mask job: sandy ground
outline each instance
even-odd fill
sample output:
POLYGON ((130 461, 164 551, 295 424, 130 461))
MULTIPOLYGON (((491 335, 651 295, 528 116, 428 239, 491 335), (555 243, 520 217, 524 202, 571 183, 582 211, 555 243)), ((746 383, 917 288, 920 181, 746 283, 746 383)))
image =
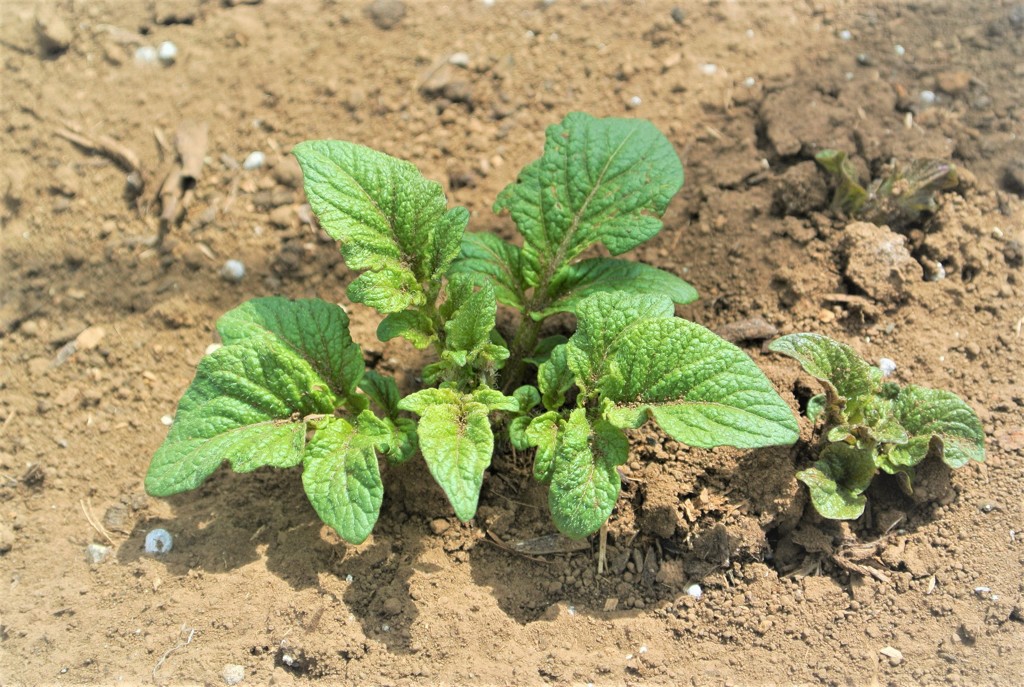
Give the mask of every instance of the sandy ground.
MULTIPOLYGON (((1024 655, 1024 338, 1024 208, 1024 5, 1012 2, 638 2, 412 1, 390 3, 166 0, 27 2, 4 0, 0 8, 0 665, 0 684, 232 684, 293 684, 1020 684, 1024 655), (420 461, 387 472, 383 514, 369 542, 352 548, 321 524, 306 501, 297 472, 218 473, 199 490, 164 501, 144 496, 141 479, 221 314, 247 298, 275 294, 343 300, 349 275, 334 246, 311 222, 290 147, 309 137, 349 139, 410 160, 472 213, 471 229, 512 236, 512 224, 489 210, 494 197, 542 148, 544 127, 573 111, 649 118, 671 139, 686 166, 686 187, 669 208, 664 232, 632 256, 687 278, 702 295, 678 314, 722 331, 763 319, 757 334, 741 342, 796 410, 816 389, 792 362, 762 351, 770 332, 817 331, 847 342, 870 360, 895 359, 897 381, 951 389, 975 407, 986 429, 988 461, 951 474, 938 470, 916 502, 878 479, 865 517, 843 525, 818 519, 793 474, 809 463, 813 428, 805 421, 796 447, 753 451, 689 449, 646 427, 634 433, 625 489, 610 523, 609 573, 596 575, 595 546, 528 558, 507 550, 507 544, 552 533, 544 491, 529 478, 529 456, 496 455, 475 521, 460 525, 420 461), (827 180, 811 159, 824 146, 848 150, 865 174, 895 159, 947 158, 961 167, 961 185, 941 197, 939 211, 901 233, 909 259, 898 276, 870 250, 893 235, 876 227, 857 234, 830 212, 827 180), (195 188, 161 202, 157 192, 183 144, 203 162, 195 188), (163 557, 143 554, 144 535, 157 526, 173 532, 175 548, 163 557), (177 46, 174 64, 139 63, 139 47, 177 46), (163 251, 148 246, 170 201, 177 202, 163 251), (241 282, 225 282, 219 271, 228 258, 245 263, 241 282), (241 168, 253 150, 265 155, 263 167, 241 168)), ((349 304, 355 335, 371 364, 411 390, 420 354, 400 342, 377 342, 375 312, 349 304)))

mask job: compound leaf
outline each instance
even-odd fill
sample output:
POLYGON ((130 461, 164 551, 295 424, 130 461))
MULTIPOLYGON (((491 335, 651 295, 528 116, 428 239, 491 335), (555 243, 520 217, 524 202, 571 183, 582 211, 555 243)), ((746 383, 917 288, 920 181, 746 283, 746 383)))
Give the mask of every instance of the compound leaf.
POLYGON ((621 483, 616 467, 625 463, 628 458, 628 440, 622 431, 599 419, 592 427, 583 408, 574 410, 558 435, 558 443, 550 475, 549 504, 553 519, 560 532, 571 538, 582 538, 596 531, 607 521, 618 499, 621 483))
POLYGON ((460 206, 449 210, 441 185, 424 178, 412 164, 356 144, 340 141, 305 141, 292 149, 303 170, 306 195, 324 230, 339 243, 348 267, 365 273, 349 286, 349 296, 353 301, 365 303, 384 313, 397 312, 425 302, 423 287, 438 282, 458 253, 469 212, 460 206))
POLYGON ((268 335, 238 340, 201 359, 195 378, 179 403, 174 422, 164 442, 153 457, 145 481, 146 491, 155 496, 165 496, 196 488, 226 459, 235 471, 246 472, 263 466, 290 467, 301 463, 306 431, 305 415, 331 415, 342 402, 310 361, 299 355, 293 347, 281 340, 268 335))
POLYGON ((648 121, 611 118, 600 119, 578 112, 568 114, 562 122, 547 128, 544 156, 523 168, 517 181, 502 190, 494 206, 496 212, 508 210, 525 239, 521 264, 527 284, 534 286, 596 242, 602 242, 613 255, 621 254, 655 235, 662 227, 660 217, 683 182, 683 168, 670 142, 648 121))
POLYGON ((340 418, 330 417, 315 423, 315 432, 304 451, 302 481, 308 499, 323 522, 329 525, 345 540, 353 544, 361 544, 370 533, 378 517, 383 497, 383 489, 375 449, 381 438, 375 429, 364 430, 362 421, 357 428, 340 418))
POLYGON ((524 307, 526 300, 525 292, 527 287, 522 273, 521 258, 521 249, 492 234, 484 233, 466 233, 463 238, 460 255, 451 268, 450 273, 465 275, 477 285, 488 283, 493 287, 497 300, 506 305, 520 309, 524 307))
POLYGON ((574 312, 580 301, 594 293, 612 291, 639 294, 658 294, 669 297, 675 304, 686 304, 696 300, 699 296, 692 285, 670 273, 645 264, 613 258, 595 258, 564 266, 556 275, 549 290, 553 304, 541 312, 531 314, 537 320, 558 312, 574 312))
POLYGON ((962 467, 972 460, 979 462, 984 462, 984 430, 975 412, 961 399, 951 392, 910 385, 901 390, 895 404, 895 410, 900 423, 907 431, 911 438, 902 448, 915 464, 925 458, 933 441, 937 442, 942 460, 952 468, 962 467))
POLYGON ((340 306, 317 299, 290 300, 279 297, 264 297, 250 300, 224 314, 217 322, 217 329, 225 346, 258 338, 267 339, 271 345, 288 347, 296 355, 307 361, 337 396, 344 398, 351 397, 362 378, 365 366, 360 348, 351 338, 349 331, 349 318, 340 306))

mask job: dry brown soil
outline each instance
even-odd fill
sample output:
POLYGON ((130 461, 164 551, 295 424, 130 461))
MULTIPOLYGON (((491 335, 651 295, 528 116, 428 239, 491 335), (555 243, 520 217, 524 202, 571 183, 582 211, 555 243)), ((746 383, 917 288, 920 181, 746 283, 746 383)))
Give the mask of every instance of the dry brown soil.
MULTIPOLYGON (((905 2, 813 0, 695 2, 406 0, 403 12, 340 0, 1 1, 0 6, 0 599, 0 684, 225 684, 225 666, 242 666, 245 684, 937 684, 1021 684, 1024 661, 1024 337, 1024 125, 1024 5, 1009 0, 905 2), (817 331, 850 343, 869 360, 895 359, 897 381, 953 389, 975 407, 986 429, 988 461, 950 474, 932 465, 914 501, 880 478, 863 519, 842 525, 817 519, 793 473, 810 462, 811 425, 792 449, 689 450, 648 427, 635 433, 622 497, 610 524, 609 573, 597 576, 595 547, 526 557, 508 547, 552 532, 543 490, 529 479, 528 456, 499 453, 487 477, 478 518, 460 525, 421 463, 386 471, 387 497, 374 535, 360 547, 347 546, 316 520, 295 471, 217 474, 196 492, 161 501, 143 495, 142 477, 221 314, 250 296, 279 294, 343 300, 350 274, 310 220, 289 148, 307 137, 348 139, 409 159, 472 212, 471 229, 512 236, 512 224, 489 210, 493 198, 542 147, 543 128, 570 111, 649 118, 671 138, 687 168, 687 184, 666 215, 666 230, 633 256, 688 278, 703 296, 679 314, 716 329, 740 323, 753 335, 741 342, 797 410, 816 388, 791 362, 762 351, 767 332, 817 331), (963 170, 958 188, 941 196, 939 212, 895 236, 874 226, 852 228, 830 213, 826 181, 810 159, 823 146, 850 150, 861 170, 877 172, 889 159, 950 158, 963 170), (175 164, 175 132, 187 120, 209 126, 201 172, 185 200, 162 252, 146 244, 158 229, 157 187, 175 164), (174 41, 179 59, 170 66, 136 64, 136 48, 174 41), (144 555, 143 537, 157 526, 175 535, 171 553, 144 555), (118 145, 137 156, 144 188, 125 183, 131 160, 117 160, 118 145), (248 272, 238 284, 219 276, 225 259, 241 259, 248 272), (263 168, 239 168, 252 150, 266 154, 263 168), (87 561, 89 544, 111 547, 101 563, 87 561)), ((412 389, 420 360, 409 346, 375 340, 375 313, 348 307, 369 363, 412 389)))

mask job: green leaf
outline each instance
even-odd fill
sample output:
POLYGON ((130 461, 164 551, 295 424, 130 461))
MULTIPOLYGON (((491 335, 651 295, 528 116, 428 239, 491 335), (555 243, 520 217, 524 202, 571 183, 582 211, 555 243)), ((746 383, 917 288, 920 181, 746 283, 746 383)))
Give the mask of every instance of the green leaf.
POLYGON ((651 415, 670 436, 691 446, 704 447, 727 445, 746 448, 793 443, 798 437, 798 426, 790 409, 757 366, 743 351, 705 328, 682 319, 666 316, 673 306, 666 298, 661 302, 668 305, 662 309, 638 307, 651 297, 605 294, 597 294, 580 305, 578 330, 567 345, 569 365, 578 376, 589 374, 602 397, 616 404, 605 415, 617 427, 638 427, 651 415))
POLYGON ((463 238, 460 255, 451 267, 450 274, 463 274, 479 286, 487 282, 492 286, 497 300, 506 305, 522 310, 526 301, 525 291, 527 287, 521 270, 521 249, 504 241, 495 235, 484 233, 466 233, 463 238))
POLYGON ((568 341, 568 337, 561 335, 553 335, 544 338, 537 344, 531 356, 522 359, 527 363, 538 367, 549 359, 552 352, 556 347, 565 343, 568 341))
POLYGON ((437 405, 451 405, 461 403, 462 396, 451 388, 426 388, 404 397, 398 404, 398 409, 415 413, 422 416, 430 407, 437 405))
POLYGON ((398 404, 400 397, 400 393, 394 378, 380 374, 373 370, 366 370, 359 387, 384 413, 386 417, 394 419, 398 413, 398 404))
POLYGON ((342 307, 317 299, 288 300, 280 297, 254 298, 224 314, 217 322, 217 329, 225 346, 256 339, 266 340, 269 345, 286 347, 309 364, 338 397, 347 398, 352 396, 364 373, 364 363, 359 346, 352 341, 349 331, 349 320, 342 307))
POLYGON ((878 390, 882 383, 881 371, 868 364, 851 347, 821 335, 808 333, 797 333, 778 338, 769 345, 769 350, 789 356, 797 360, 808 374, 825 383, 827 389, 842 400, 865 398, 878 390))
POLYGON ((527 450, 531 445, 526 435, 526 431, 533 418, 527 415, 523 415, 513 419, 509 424, 508 429, 509 438, 512 445, 516 450, 521 451, 527 450))
POLYGON ((541 397, 537 388, 531 385, 522 385, 513 392, 513 396, 519 404, 518 413, 524 413, 529 412, 541 402, 541 397))
POLYGON ((496 301, 492 286, 485 281, 479 289, 474 290, 472 281, 468 277, 456 276, 448 284, 448 298, 442 310, 442 314, 445 318, 445 349, 454 352, 464 352, 471 355, 480 351, 486 345, 491 344, 490 333, 494 327, 496 312, 496 301))
POLYGON ((479 387, 469 395, 472 400, 485 406, 492 412, 497 411, 518 412, 520 408, 517 398, 504 395, 501 391, 484 387, 479 387))
POLYGON ((366 272, 351 282, 347 290, 348 297, 354 302, 361 303, 373 308, 382 313, 393 313, 402 311, 411 306, 419 306, 424 304, 426 299, 412 272, 387 267, 376 271, 366 272))
POLYGON ((174 422, 164 442, 153 457, 145 481, 146 491, 155 496, 166 496, 196 488, 226 459, 235 471, 246 472, 263 466, 290 467, 301 463, 306 431, 305 415, 331 415, 342 402, 310 362, 284 341, 267 335, 237 340, 200 360, 195 378, 179 403, 174 422))
POLYGON ((609 374, 608 363, 613 350, 618 346, 618 339, 626 334, 632 328, 640 326, 649 318, 673 318, 674 306, 669 297, 653 295, 637 295, 608 292, 593 295, 581 302, 577 308, 577 328, 567 347, 567 365, 576 376, 576 383, 587 390, 594 389, 598 379, 609 374))
POLYGON ((814 424, 826 409, 827 400, 825 394, 818 394, 809 399, 806 410, 806 415, 811 422, 814 424))
POLYGON ((596 242, 602 242, 613 255, 621 254, 655 235, 662 227, 660 217, 683 182, 683 169, 672 145, 649 121, 622 119, 598 119, 582 113, 569 113, 562 122, 547 128, 544 156, 523 168, 517 181, 502 191, 494 206, 496 213, 507 209, 526 240, 522 253, 522 269, 528 285, 534 286, 596 242))
POLYGON ((410 459, 418 449, 417 424, 413 419, 404 418, 386 419, 384 422, 390 433, 385 445, 379 448, 391 464, 401 464, 410 459))
POLYGON ((815 159, 824 169, 835 177, 837 186, 831 203, 833 212, 839 212, 850 217, 856 216, 868 200, 868 193, 860 183, 857 171, 844 152, 827 149, 816 154, 815 159))
POLYGON ((459 519, 465 522, 471 520, 475 515, 484 473, 490 464, 493 450, 493 438, 487 406, 460 396, 451 390, 429 389, 402 399, 400 407, 421 415, 418 427, 419 446, 432 476, 445 492, 459 519), (447 392, 451 394, 424 394, 424 392, 447 392))
POLYGON ((378 324, 377 336, 380 341, 385 342, 400 336, 407 340, 419 349, 423 349, 430 345, 436 337, 432 323, 429 317, 419 310, 405 310, 389 314, 378 324))
POLYGON ((554 465, 555 454, 558 448, 558 439, 561 426, 561 415, 552 411, 543 414, 532 419, 527 426, 524 433, 526 446, 533 446, 537 448, 534 463, 534 476, 537 480, 545 483, 550 481, 554 465))
POLYGON ((579 539, 597 531, 608 519, 618 499, 621 483, 616 467, 625 463, 628 458, 628 440, 622 431, 599 419, 593 426, 587 420, 585 410, 580 408, 573 411, 558 437, 558 446, 554 460, 549 491, 549 505, 555 524, 562 533, 571 538, 579 539))
POLYGON ((324 230, 340 243, 341 251, 349 268, 366 272, 349 286, 349 296, 353 301, 366 303, 385 313, 397 312, 425 302, 423 288, 439 281, 459 251, 464 230, 468 220, 468 211, 460 207, 449 209, 440 184, 425 179, 412 164, 362 146, 340 141, 305 141, 292 149, 303 170, 306 195, 324 230))
POLYGON ((915 464, 926 457, 930 446, 934 442, 943 461, 952 468, 962 467, 972 460, 979 462, 984 462, 984 430, 975 412, 961 399, 951 392, 910 385, 901 390, 895 404, 895 411, 900 423, 911 436, 904 449, 915 464))
POLYGON ((563 344, 553 349, 547 361, 541 364, 538 370, 538 384, 545 408, 549 410, 559 410, 565 403, 566 393, 574 384, 574 376, 567 363, 567 346, 563 344))
POLYGON ((383 489, 375 449, 380 436, 373 431, 366 433, 355 428, 343 419, 331 417, 317 422, 313 437, 306 446, 303 458, 304 465, 302 480, 307 497, 321 519, 330 526, 345 540, 353 544, 361 544, 370 533, 378 517, 383 497, 383 489))
POLYGON ((797 473, 797 478, 808 486, 814 507, 823 516, 831 519, 850 520, 861 517, 867 501, 863 495, 877 471, 871 449, 860 449, 841 443, 827 445, 822 451, 819 459, 812 467, 797 473))
POLYGON ((670 273, 645 264, 611 258, 594 258, 565 266, 557 273, 549 290, 553 304, 541 312, 531 314, 537 320, 558 312, 574 312, 582 299, 599 292, 613 291, 637 294, 656 294, 666 296, 677 304, 685 304, 697 300, 698 294, 690 284, 670 273))
POLYGON ((868 190, 869 199, 861 209, 860 216, 867 221, 879 224, 887 224, 895 228, 902 227, 919 219, 921 213, 937 211, 936 196, 939 192, 954 189, 959 183, 957 169, 952 163, 938 160, 925 159, 912 161, 906 168, 894 163, 888 174, 873 183, 868 190))

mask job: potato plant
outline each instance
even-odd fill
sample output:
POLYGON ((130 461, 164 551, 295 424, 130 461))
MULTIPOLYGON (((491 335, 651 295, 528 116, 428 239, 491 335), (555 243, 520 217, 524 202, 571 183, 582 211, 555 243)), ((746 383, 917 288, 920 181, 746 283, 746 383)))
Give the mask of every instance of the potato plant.
POLYGON ((419 349, 432 348, 434 360, 422 370, 423 387, 403 397, 394 379, 365 368, 361 348, 349 336, 347 315, 340 306, 320 299, 256 298, 226 313, 216 325, 224 346, 204 358, 179 405, 171 430, 152 460, 145 482, 150 495, 164 496, 196 488, 226 460, 235 471, 301 466, 304 489, 317 514, 347 541, 359 544, 371 533, 383 500, 380 460, 396 466, 420 454, 461 520, 472 520, 493 452, 495 430, 507 431, 516 447, 536 447, 534 475, 548 486, 551 514, 559 530, 576 539, 597 531, 612 513, 620 491, 619 467, 630 454, 626 431, 652 419, 670 436, 692 446, 756 447, 794 443, 798 435, 795 416, 748 356, 707 329, 674 316, 674 307, 698 297, 692 286, 671 273, 618 257, 660 232, 664 210, 683 183, 683 168, 670 142, 650 122, 572 114, 547 130, 544 153, 499 195, 494 210, 509 213, 521 236, 521 246, 486 233, 466 233, 468 210, 449 206, 440 185, 424 178, 412 164, 354 143, 326 140, 301 142, 293 151, 302 166, 306 195, 324 230, 337 241, 348 268, 359 275, 348 287, 348 299, 383 314, 376 334, 383 342, 400 336, 419 349), (540 337, 545 319, 556 313, 573 313, 578 324, 572 337, 540 337), (494 327, 498 303, 519 311, 519 325, 507 338, 494 327), (595 254, 601 245, 610 257, 595 254))
POLYGON ((798 473, 797 478, 808 486, 814 507, 824 517, 834 519, 855 519, 861 516, 867 503, 864 493, 879 470, 897 477, 904 492, 913 493, 914 468, 931 455, 939 456, 950 468, 960 468, 972 461, 984 462, 984 432, 976 413, 961 399, 951 392, 910 385, 904 387, 885 381, 882 371, 862 360, 851 347, 821 335, 800 332, 782 337, 770 343, 770 349, 796 359, 807 373, 822 382, 826 392, 810 398, 806 413, 812 421, 824 418, 824 443, 813 466, 798 473))

